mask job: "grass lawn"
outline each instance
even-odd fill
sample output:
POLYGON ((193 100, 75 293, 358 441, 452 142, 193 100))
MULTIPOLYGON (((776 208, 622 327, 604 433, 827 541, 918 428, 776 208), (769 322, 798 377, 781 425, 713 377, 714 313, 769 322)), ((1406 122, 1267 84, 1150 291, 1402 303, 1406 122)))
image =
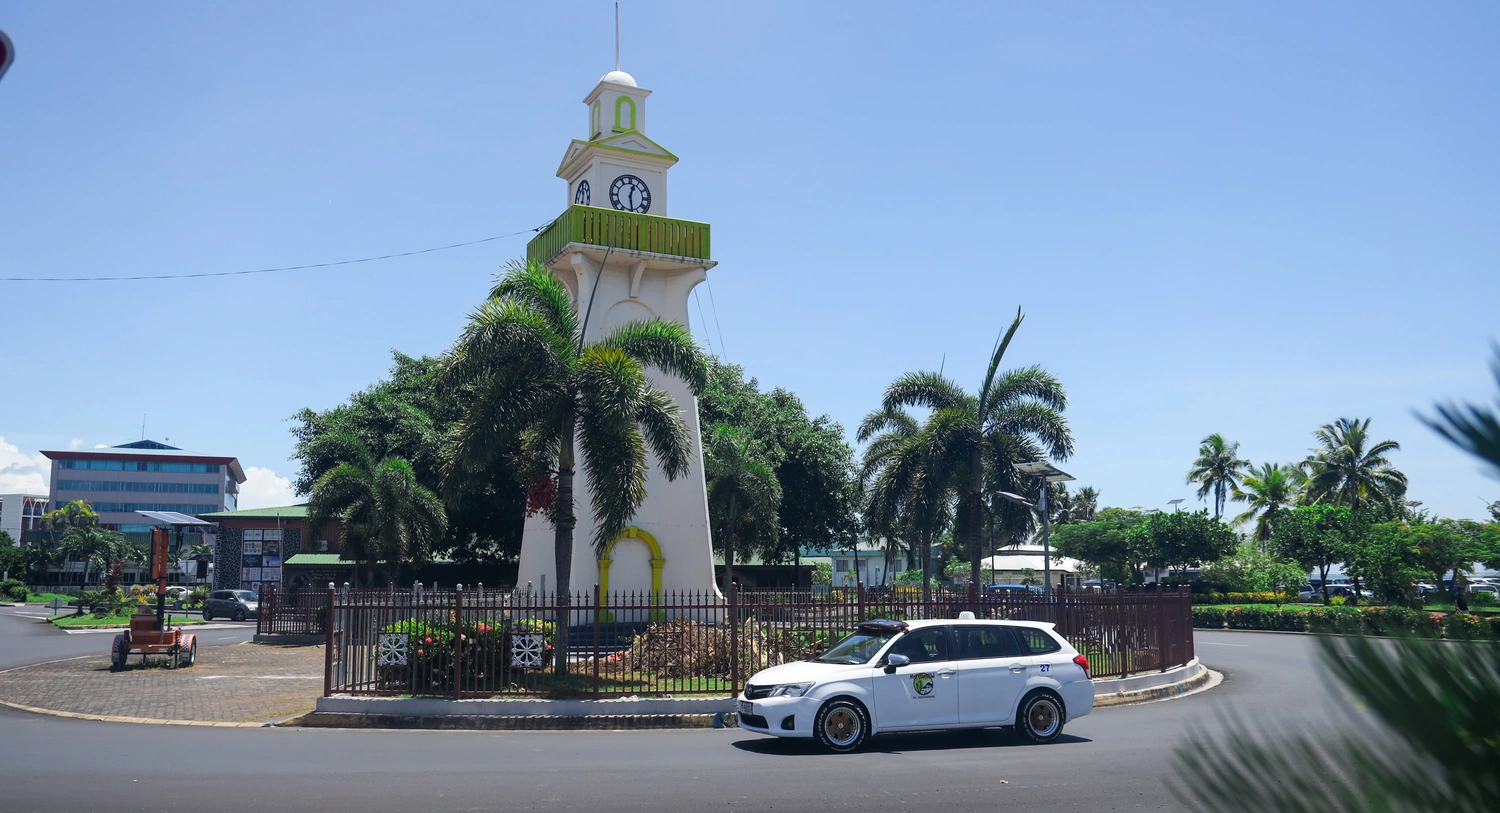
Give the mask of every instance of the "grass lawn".
POLYGON ((63 600, 65 604, 69 601, 74 600, 77 596, 72 596, 54 593, 29 593, 25 603, 28 604, 44 604, 48 603, 55 598, 59 598, 63 600))
MULTIPOLYGON (((48 620, 58 627, 78 627, 129 626, 131 614, 119 614, 100 617, 88 612, 81 616, 71 615, 60 615, 48 620)), ((174 624, 203 624, 201 617, 182 616, 169 614, 169 620, 174 624)))

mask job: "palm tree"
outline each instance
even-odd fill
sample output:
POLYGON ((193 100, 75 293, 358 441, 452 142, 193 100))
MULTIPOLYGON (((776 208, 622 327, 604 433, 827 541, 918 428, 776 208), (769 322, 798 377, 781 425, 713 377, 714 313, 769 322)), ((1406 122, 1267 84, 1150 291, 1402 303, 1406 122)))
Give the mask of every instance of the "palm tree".
POLYGON ((84 500, 73 500, 59 508, 44 514, 40 520, 41 527, 46 529, 59 530, 70 528, 97 527, 99 523, 99 516, 93 509, 90 503, 84 500))
POLYGON ((933 539, 949 522, 952 487, 947 473, 937 470, 931 457, 930 436, 925 427, 903 409, 896 407, 874 411, 863 419, 856 436, 862 442, 868 441, 861 471, 861 481, 865 494, 864 522, 869 531, 889 536, 906 536, 920 557, 924 601, 930 600, 933 565, 931 552, 933 539))
POLYGON ((1239 443, 1227 441, 1220 433, 1213 433, 1201 441, 1198 456, 1187 476, 1186 483, 1199 485, 1197 496, 1201 499, 1212 494, 1216 519, 1222 516, 1224 506, 1230 493, 1240 485, 1244 467, 1249 466, 1249 461, 1237 458, 1239 443))
POLYGON ((707 384, 707 364, 684 325, 667 321, 633 321, 617 328, 600 341, 585 343, 587 324, 581 320, 566 286, 543 265, 512 263, 470 320, 458 342, 445 356, 445 376, 451 386, 473 386, 475 394, 453 432, 451 457, 444 470, 445 491, 452 493, 469 474, 507 464, 500 454, 519 436, 527 453, 555 470, 556 496, 546 512, 554 527, 556 586, 560 615, 555 648, 557 674, 566 673, 566 608, 571 602, 570 583, 575 525, 574 481, 580 447, 590 489, 595 551, 601 553, 622 532, 645 498, 648 445, 669 480, 686 474, 693 449, 687 425, 671 395, 653 385, 645 373, 648 365, 682 378, 695 395, 707 384))
POLYGON ((1392 465, 1387 454, 1400 449, 1400 444, 1392 439, 1371 443, 1368 431, 1371 419, 1340 418, 1336 422, 1324 425, 1315 432, 1316 444, 1304 464, 1307 475, 1307 491, 1313 500, 1358 510, 1378 503, 1395 511, 1406 492, 1406 476, 1392 465))
POLYGON ((722 424, 715 427, 704 445, 704 461, 708 500, 715 536, 721 540, 725 560, 724 593, 727 597, 733 588, 733 570, 736 551, 742 538, 755 541, 762 547, 774 545, 779 529, 778 511, 782 494, 774 469, 766 462, 764 446, 743 428, 722 424))
POLYGON ((107 570, 115 561, 140 555, 122 534, 93 525, 69 527, 63 532, 59 548, 60 552, 84 564, 83 585, 87 585, 91 574, 96 568, 102 572, 107 570))
POLYGON ((1009 344, 1025 318, 1019 308, 1011 325, 994 346, 984 381, 973 396, 939 373, 919 372, 905 374, 889 385, 882 406, 888 411, 911 405, 931 410, 921 435, 926 436, 930 466, 939 479, 952 483, 956 497, 955 536, 969 556, 972 584, 979 584, 987 495, 997 490, 1012 491, 1023 486, 1024 481, 1014 469, 1015 464, 1051 457, 1063 461, 1073 452, 1072 438, 1065 418, 1066 396, 1060 381, 1038 365, 1000 373, 999 368, 1009 344))
POLYGON ((1249 509, 1234 518, 1234 524, 1241 525, 1255 518, 1255 537, 1262 542, 1270 539, 1276 514, 1282 508, 1293 504, 1301 491, 1305 480, 1296 466, 1284 466, 1274 463, 1264 463, 1258 469, 1253 467, 1242 478, 1241 486, 1234 489, 1232 500, 1248 503, 1249 509))
POLYGON ((420 484, 409 461, 393 455, 377 462, 361 439, 351 433, 339 432, 342 447, 341 462, 315 480, 310 497, 305 528, 322 528, 335 519, 342 525, 344 549, 360 564, 370 569, 378 562, 385 561, 388 584, 396 584, 402 562, 424 563, 447 531, 447 516, 442 502, 435 493, 420 484))

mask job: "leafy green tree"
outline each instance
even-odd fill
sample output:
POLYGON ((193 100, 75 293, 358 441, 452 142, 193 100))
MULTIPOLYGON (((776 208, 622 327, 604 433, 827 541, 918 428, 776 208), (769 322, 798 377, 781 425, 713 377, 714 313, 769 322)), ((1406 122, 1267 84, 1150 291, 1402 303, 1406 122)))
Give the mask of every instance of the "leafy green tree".
POLYGON ((1237 458, 1239 443, 1227 441, 1222 434, 1212 433, 1201 441, 1198 456, 1187 476, 1186 483, 1199 485, 1197 496, 1201 499, 1212 495, 1215 518, 1221 517, 1226 501, 1231 493, 1239 488, 1244 469, 1250 461, 1237 458))
POLYGON ((1317 442, 1304 464, 1307 475, 1307 493, 1312 500, 1357 510, 1376 505, 1392 510, 1398 506, 1406 491, 1406 476, 1392 465, 1388 454, 1401 448, 1395 440, 1371 441, 1368 431, 1372 419, 1342 418, 1333 423, 1324 425, 1314 433, 1317 442))
MULTIPOLYGON (((22 573, 25 569, 25 558, 21 549, 16 545, 13 537, 6 530, 0 530, 0 574, 22 573)), ((0 579, 9 578, 9 575, 0 575, 0 579)))
POLYGON ((951 486, 956 499, 954 537, 969 560, 972 583, 979 583, 987 504, 992 493, 1024 491, 1026 478, 1014 469, 1015 464, 1051 458, 1065 461, 1073 452, 1072 436, 1063 412, 1068 402, 1061 382, 1037 365, 1001 372, 1000 367, 1009 345, 1025 318, 1019 308, 1014 320, 992 350, 986 374, 976 393, 970 394, 939 373, 917 372, 902 375, 887 388, 882 407, 887 412, 910 406, 931 410, 922 432, 926 437, 928 466, 937 479, 951 486))
POLYGON ((1102 577, 1113 579, 1119 583, 1141 582, 1139 566, 1147 557, 1143 551, 1148 539, 1145 530, 1145 516, 1139 511, 1116 508, 1101 509, 1093 521, 1063 525, 1053 532, 1052 543, 1059 554, 1081 561, 1098 569, 1102 577))
POLYGON ((1300 565, 1291 560, 1278 557, 1254 540, 1243 540, 1237 545, 1232 553, 1211 564, 1202 574, 1205 581, 1218 583, 1233 591, 1254 592, 1270 591, 1278 594, 1277 603, 1281 603, 1280 594, 1294 591, 1306 581, 1307 573, 1300 565))
POLYGON ((744 428, 763 447, 765 461, 773 467, 782 495, 777 517, 780 526, 769 546, 759 551, 765 562, 799 562, 802 548, 825 549, 856 538, 859 528, 857 515, 858 485, 852 450, 845 439, 842 427, 827 416, 810 417, 798 396, 779 387, 763 393, 756 378, 746 379, 741 367, 709 358, 707 362, 708 383, 698 402, 700 422, 705 427, 722 424, 744 428))
POLYGON ((1360 536, 1359 544, 1350 546, 1346 554, 1345 570, 1352 576, 1359 578, 1381 597, 1388 601, 1404 604, 1413 603, 1412 584, 1426 578, 1429 571, 1425 571, 1418 545, 1418 537, 1407 522, 1392 521, 1370 525, 1360 536))
MULTIPOLYGON (((576 525, 574 479, 580 451, 589 482, 595 551, 600 553, 622 532, 645 498, 648 446, 669 480, 685 475, 693 451, 688 428, 671 395, 652 384, 645 371, 650 365, 684 380, 695 395, 704 391, 707 374, 705 362, 685 326, 669 321, 636 321, 620 326, 600 341, 585 342, 586 329, 565 285, 544 266, 512 264, 469 321, 460 339, 445 357, 447 383, 457 387, 472 387, 475 394, 452 434, 452 454, 444 474, 451 489, 472 473, 510 466, 503 454, 520 438, 525 454, 545 461, 556 477, 556 498, 548 513, 554 532, 557 599, 561 608, 570 605, 573 534, 576 525)), ((555 645, 557 674, 567 673, 566 624, 559 624, 555 645)))
POLYGON ((725 559, 723 594, 728 595, 732 591, 735 557, 742 544, 748 544, 747 550, 773 548, 779 528, 778 513, 782 497, 781 487, 772 468, 767 462, 764 447, 745 429, 722 424, 712 428, 704 448, 704 461, 708 502, 714 539, 718 541, 725 559))
POLYGON ((1325 604, 1329 603, 1327 575, 1332 566, 1346 559, 1350 544, 1350 532, 1354 523, 1352 511, 1347 507, 1324 504, 1316 504, 1296 507, 1282 514, 1273 531, 1270 548, 1279 556, 1296 562, 1306 571, 1317 569, 1319 574, 1325 604))
MULTIPOLYGON (((295 457, 301 465, 293 486, 299 494, 309 495, 318 479, 342 463, 356 462, 349 438, 357 438, 374 460, 397 458, 409 461, 419 484, 436 493, 443 493, 442 470, 447 453, 445 440, 462 414, 463 406, 474 395, 472 387, 448 386, 441 379, 441 361, 430 357, 413 358, 397 352, 388 378, 350 397, 346 403, 319 413, 306 408, 294 415, 295 457)), ((432 554, 444 553, 459 561, 498 561, 519 554, 528 481, 520 463, 518 439, 499 455, 508 464, 456 478, 446 496, 447 532, 432 554)))
POLYGON ((1156 512, 1148 515, 1145 522, 1147 563, 1153 566, 1176 570, 1181 574, 1204 563, 1218 560, 1234 551, 1237 539, 1233 531, 1216 517, 1210 517, 1206 509, 1199 512, 1156 512))
POLYGON ((396 584, 403 563, 421 564, 428 560, 446 532, 447 516, 440 497, 420 483, 410 462, 395 456, 377 460, 358 437, 344 434, 344 461, 321 476, 312 486, 305 526, 319 529, 336 520, 343 528, 343 551, 366 569, 367 580, 376 563, 385 562, 387 584, 396 584))
POLYGON ((1232 500, 1248 503, 1248 510, 1235 517, 1234 522, 1238 525, 1255 520, 1255 537, 1263 542, 1270 539, 1276 515, 1282 509, 1295 503, 1305 478, 1297 467, 1265 462, 1258 468, 1253 467, 1244 475, 1240 486, 1234 489, 1232 500))

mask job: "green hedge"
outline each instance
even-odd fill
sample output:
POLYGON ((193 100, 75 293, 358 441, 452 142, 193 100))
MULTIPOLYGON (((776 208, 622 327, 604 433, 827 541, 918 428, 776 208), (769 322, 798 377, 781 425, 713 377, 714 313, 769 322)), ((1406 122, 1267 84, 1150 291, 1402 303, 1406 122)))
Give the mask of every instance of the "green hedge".
POLYGON ((1291 593, 1277 593, 1268 591, 1258 592, 1200 592, 1192 594, 1192 602, 1196 605, 1237 604, 1271 604, 1288 603, 1296 600, 1298 595, 1291 593))
POLYGON ((1223 608, 1209 606, 1192 608, 1194 627, 1212 629, 1234 629, 1383 635, 1402 633, 1420 636, 1460 639, 1500 638, 1500 616, 1487 618, 1466 613, 1441 614, 1399 607, 1322 607, 1306 610, 1301 609, 1265 607, 1223 608))

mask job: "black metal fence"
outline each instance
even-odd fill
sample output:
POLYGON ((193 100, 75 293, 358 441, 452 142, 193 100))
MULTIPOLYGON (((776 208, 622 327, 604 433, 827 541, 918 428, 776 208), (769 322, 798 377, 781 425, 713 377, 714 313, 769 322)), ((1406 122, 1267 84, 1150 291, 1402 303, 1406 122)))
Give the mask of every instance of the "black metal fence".
POLYGON ((938 593, 926 602, 916 589, 873 590, 861 587, 818 594, 795 592, 617 594, 579 593, 562 607, 551 594, 470 590, 456 589, 286 591, 262 596, 260 630, 274 634, 325 635, 325 694, 441 696, 455 698, 506 696, 593 698, 624 695, 737 694, 747 677, 768 666, 814 656, 832 645, 862 619, 956 619, 966 609, 979 618, 1048 621, 1089 659, 1094 677, 1118 677, 1184 665, 1194 657, 1190 594, 1186 590, 1131 593, 1061 591, 1050 596, 938 593), (566 673, 554 670, 557 648, 566 647, 566 673))

